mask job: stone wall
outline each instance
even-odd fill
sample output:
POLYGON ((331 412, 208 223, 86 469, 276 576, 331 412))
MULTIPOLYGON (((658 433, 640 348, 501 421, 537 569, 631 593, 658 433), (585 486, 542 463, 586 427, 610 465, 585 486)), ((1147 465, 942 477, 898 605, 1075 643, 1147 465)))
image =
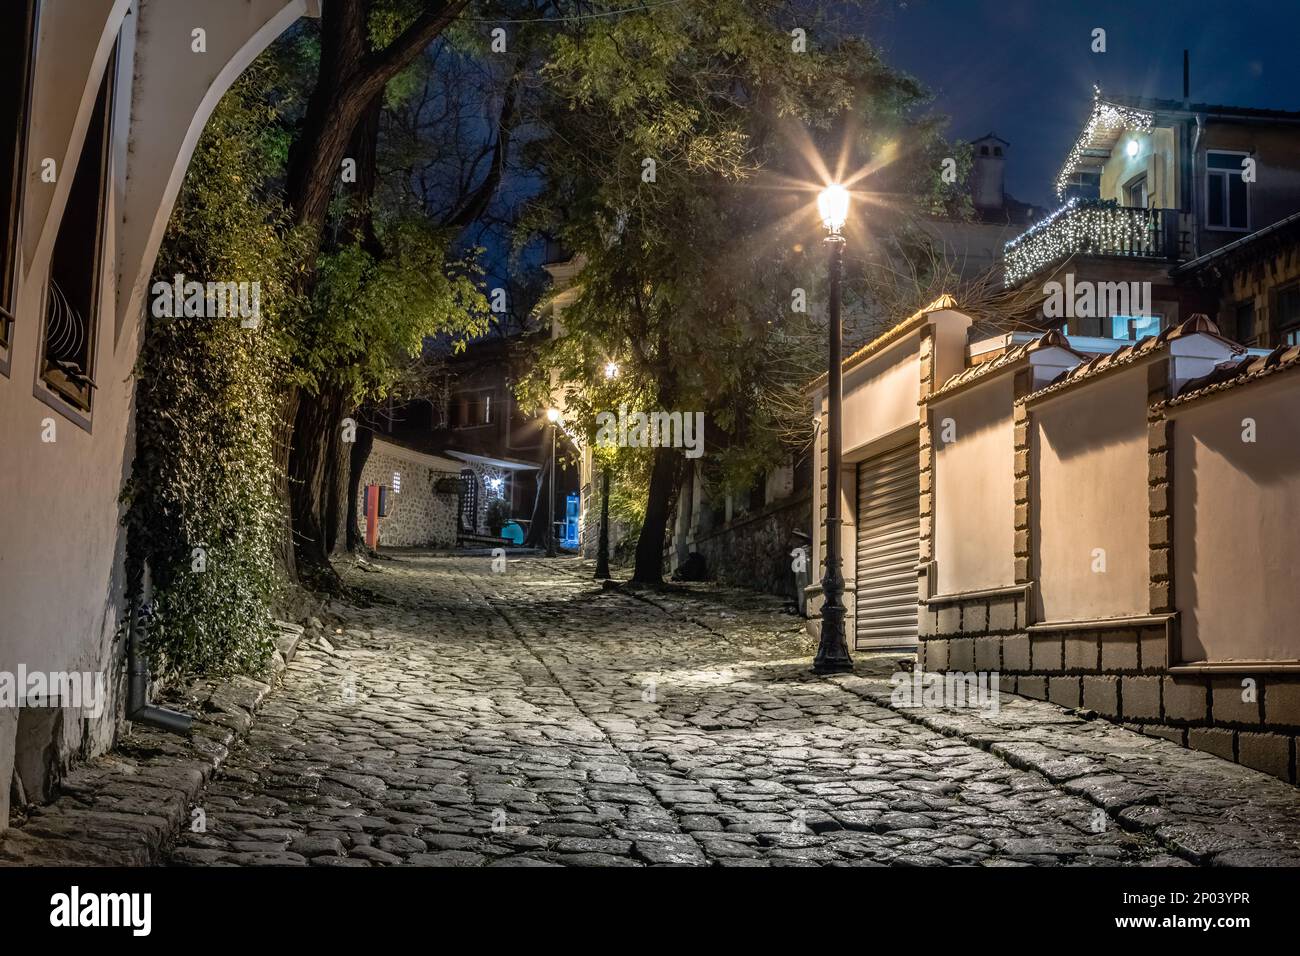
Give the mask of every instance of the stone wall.
MULTIPOLYGON (((1145 474, 1114 473, 1113 482, 1142 481, 1146 491, 1146 604, 1142 612, 1113 620, 1036 622, 1035 545, 1042 489, 1034 487, 1035 405, 1022 397, 1014 406, 1015 462, 1015 585, 976 593, 922 597, 918 665, 930 671, 998 671, 1005 690, 1093 713, 1127 727, 1216 755, 1297 783, 1297 736, 1300 732, 1300 669, 1293 641, 1266 659, 1248 659, 1250 654, 1213 655, 1211 660, 1188 660, 1181 643, 1180 627, 1199 608, 1189 595, 1175 593, 1175 568, 1193 558, 1196 536, 1172 534, 1175 514, 1173 451, 1176 444, 1200 441, 1197 420, 1188 414, 1174 422, 1169 407, 1175 375, 1167 358, 1148 365, 1147 429, 1145 474)), ((1267 605, 1251 601, 1242 585, 1221 573, 1212 584, 1237 596, 1241 626, 1249 631, 1287 629, 1267 605)), ((1241 562, 1235 573, 1250 582, 1295 563, 1276 540, 1256 560, 1241 562)), ((1235 473, 1235 494, 1251 494, 1251 484, 1277 472, 1286 450, 1276 449, 1266 474, 1235 473)), ((1252 386, 1252 402, 1263 421, 1262 403, 1289 398, 1280 386, 1272 397, 1267 386, 1252 386)), ((1078 400, 1086 407, 1091 386, 1083 382, 1078 400)), ((1252 637, 1244 632, 1232 647, 1252 637)), ((1214 489, 1197 489, 1213 497, 1214 489)))
POLYGON ((364 502, 364 487, 374 483, 389 488, 388 516, 380 519, 379 545, 390 547, 423 547, 454 548, 457 538, 458 494, 435 491, 436 482, 444 477, 458 483, 460 471, 452 469, 453 463, 407 450, 377 438, 363 471, 359 491, 358 513, 363 537, 367 523, 364 502), (392 489, 394 472, 400 474, 401 491, 394 493, 392 489))
POLYGON ((790 552, 795 542, 794 530, 809 535, 811 519, 811 493, 806 490, 790 497, 778 500, 760 509, 739 514, 730 521, 692 538, 688 544, 689 549, 703 554, 710 575, 721 583, 746 587, 791 598, 796 597, 790 552))

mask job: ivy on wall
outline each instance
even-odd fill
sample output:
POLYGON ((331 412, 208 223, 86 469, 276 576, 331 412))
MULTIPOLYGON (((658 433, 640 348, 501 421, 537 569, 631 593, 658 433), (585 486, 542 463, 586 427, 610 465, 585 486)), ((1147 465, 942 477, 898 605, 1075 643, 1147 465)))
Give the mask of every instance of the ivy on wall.
POLYGON ((274 443, 279 395, 287 370, 291 343, 287 335, 298 309, 292 280, 298 260, 284 210, 267 185, 282 163, 285 144, 275 108, 267 105, 267 73, 255 68, 244 75, 218 105, 199 142, 160 251, 154 280, 171 283, 178 274, 197 282, 257 283, 260 292, 255 323, 237 315, 157 316, 148 298, 145 336, 136 371, 136 458, 123 495, 127 510, 129 579, 135 583, 146 560, 153 581, 153 620, 146 645, 156 675, 169 677, 249 671, 263 664, 272 650, 273 623, 269 609, 280 585, 274 549, 283 521, 277 497, 274 443))

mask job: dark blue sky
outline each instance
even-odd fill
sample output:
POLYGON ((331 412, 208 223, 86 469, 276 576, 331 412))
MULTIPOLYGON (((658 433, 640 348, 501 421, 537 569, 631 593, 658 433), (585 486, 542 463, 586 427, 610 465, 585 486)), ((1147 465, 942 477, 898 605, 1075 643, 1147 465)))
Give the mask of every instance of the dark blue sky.
POLYGON ((890 64, 913 74, 936 94, 935 109, 951 118, 950 134, 968 140, 992 130, 1012 144, 1008 155, 1007 190, 1018 199, 1055 208, 1052 183, 1087 114, 1095 82, 1106 92, 1182 98, 1182 50, 1190 50, 1192 102, 1300 110, 1300 0, 1164 0, 882 0, 866 18, 864 31, 890 64), (1091 33, 1096 26, 1106 29, 1107 53, 1091 53, 1091 33))

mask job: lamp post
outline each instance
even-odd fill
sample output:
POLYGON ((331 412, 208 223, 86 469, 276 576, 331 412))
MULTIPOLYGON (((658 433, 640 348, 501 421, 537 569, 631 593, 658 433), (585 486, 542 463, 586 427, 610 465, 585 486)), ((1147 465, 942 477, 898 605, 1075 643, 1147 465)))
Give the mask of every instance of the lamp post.
POLYGON ((552 407, 547 410, 547 418, 551 426, 550 472, 548 504, 548 523, 546 539, 547 543, 546 552, 547 557, 556 557, 556 550, 554 536, 554 512, 556 484, 556 433, 561 414, 559 410, 552 407))
MULTIPOLYGON (((597 563, 594 578, 598 580, 611 580, 609 565, 609 503, 610 469, 607 464, 602 470, 601 510, 598 538, 597 563)), ((610 361, 604 365, 604 375, 607 381, 618 377, 619 367, 617 363, 610 361)))
POLYGON ((826 242, 830 254, 829 273, 829 343, 827 465, 825 534, 826 542, 825 572, 822 579, 823 601, 820 640, 813 666, 815 673, 833 673, 851 670, 852 662, 847 645, 844 626, 846 611, 843 600, 844 580, 842 573, 840 476, 842 445, 842 353, 841 288, 845 240, 842 231, 847 218, 850 195, 842 185, 833 184, 823 189, 818 198, 819 214, 828 232, 826 242))
POLYGON ((594 576, 596 580, 607 580, 611 579, 609 567, 609 493, 610 481, 609 466, 602 468, 602 496, 596 570, 594 576))

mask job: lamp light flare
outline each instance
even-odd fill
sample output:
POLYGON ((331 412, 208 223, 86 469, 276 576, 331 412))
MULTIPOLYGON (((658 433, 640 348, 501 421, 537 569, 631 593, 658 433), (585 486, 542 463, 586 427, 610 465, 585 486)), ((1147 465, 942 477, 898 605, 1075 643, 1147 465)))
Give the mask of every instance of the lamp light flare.
POLYGON ((617 363, 610 361, 605 364, 604 369, 604 375, 607 380, 617 378, 619 371, 619 367, 617 363))
POLYGON ((843 185, 835 183, 823 188, 818 197, 818 211, 824 225, 832 235, 839 234, 846 222, 849 204, 849 193, 843 185))
POLYGON ((554 424, 559 422, 561 418, 561 412, 555 408, 549 408, 546 413, 546 416, 549 421, 554 424))

